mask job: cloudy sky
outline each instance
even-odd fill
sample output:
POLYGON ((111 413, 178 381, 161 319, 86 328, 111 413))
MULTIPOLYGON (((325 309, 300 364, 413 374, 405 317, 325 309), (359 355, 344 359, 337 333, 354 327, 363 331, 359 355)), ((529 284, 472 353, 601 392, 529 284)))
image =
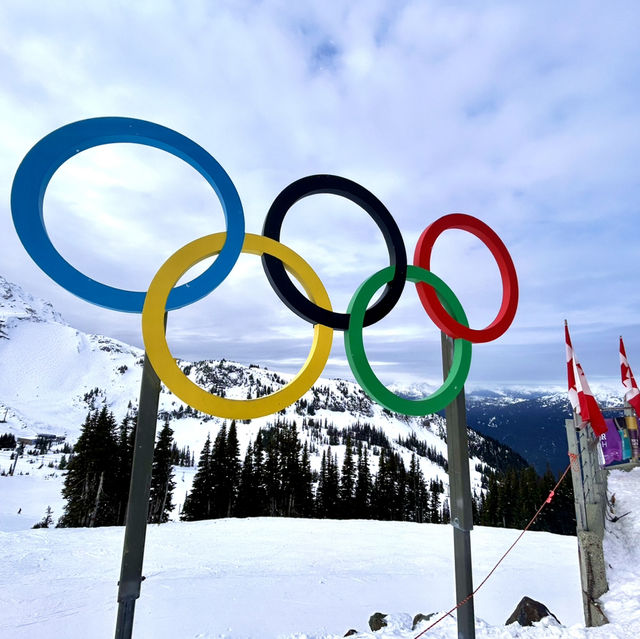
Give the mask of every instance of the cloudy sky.
MULTIPOLYGON (((337 174, 359 182, 384 202, 398 223, 411 257, 421 230, 443 214, 463 211, 493 226, 508 248, 518 271, 521 295, 517 316, 510 330, 496 341, 475 346, 469 385, 565 383, 563 320, 569 321, 575 349, 591 382, 618 380, 618 335, 624 336, 631 365, 640 373, 639 209, 640 91, 640 6, 635 2, 437 2, 388 0, 344 3, 267 1, 205 2, 42 2, 6 0, 0 6, 0 190, 0 275, 51 301, 72 326, 142 346, 139 316, 100 309, 72 296, 41 272, 22 248, 10 219, 9 196, 15 170, 30 147, 55 128, 85 118, 112 115, 135 117, 168 126, 198 142, 222 164, 241 195, 248 232, 259 233, 271 202, 291 181, 315 173, 337 174)), ((190 166, 163 151, 131 144, 114 144, 81 152, 55 172, 44 199, 44 218, 53 244, 71 264, 99 281, 127 289, 145 290, 161 263, 190 240, 226 229, 216 194, 190 166)), ((258 258, 244 254, 227 280, 210 296, 169 316, 168 337, 173 354, 189 359, 228 358, 294 372, 307 357, 313 329, 285 308, 269 287, 258 258)), ((283 225, 282 240, 310 263, 327 287, 335 309, 344 310, 359 283, 388 263, 385 245, 375 223, 354 204, 333 195, 315 195, 293 206, 283 225)), ((392 313, 365 331, 365 345, 376 372, 384 381, 419 382, 438 379, 441 369, 439 333, 423 311, 411 284, 392 313)), ((446 231, 435 245, 432 270, 449 284, 464 305, 472 327, 491 323, 501 302, 501 280, 491 254, 478 239, 461 231, 446 231)), ((336 333, 327 375, 351 378, 340 333, 336 333)))

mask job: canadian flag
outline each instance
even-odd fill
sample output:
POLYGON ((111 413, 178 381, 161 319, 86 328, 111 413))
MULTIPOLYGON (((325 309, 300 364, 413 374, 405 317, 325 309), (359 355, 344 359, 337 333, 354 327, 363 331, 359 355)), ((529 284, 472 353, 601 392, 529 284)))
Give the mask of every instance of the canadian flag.
POLYGON ((632 372, 628 363, 624 346, 623 340, 621 335, 620 340, 620 359, 622 383, 625 389, 625 400, 634 408, 636 415, 640 415, 640 390, 638 387, 632 372))
POLYGON ((600 409, 590 388, 583 370, 576 358, 572 346, 569 334, 567 323, 565 319, 565 331, 569 398, 574 411, 580 415, 582 421, 586 423, 590 423, 592 429, 598 437, 607 432, 607 427, 600 409))

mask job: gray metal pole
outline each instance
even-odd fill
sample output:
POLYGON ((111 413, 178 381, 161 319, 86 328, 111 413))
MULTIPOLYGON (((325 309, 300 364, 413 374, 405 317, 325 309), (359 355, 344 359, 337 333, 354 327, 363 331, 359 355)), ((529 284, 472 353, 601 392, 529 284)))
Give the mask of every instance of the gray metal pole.
POLYGON ((132 635, 135 603, 140 594, 148 512, 149 498, 160 388, 161 384, 145 353, 142 376, 129 495, 118 595, 118 612, 116 626, 115 639, 130 639, 132 635))
MULTIPOLYGON (((444 409, 447 428, 448 463, 451 521, 453 528, 456 593, 456 602, 464 601, 473 591, 470 533, 473 527, 472 499, 470 481, 466 411, 464 388, 461 388, 457 398, 444 409)), ((458 639, 475 639, 474 600, 471 598, 457 610, 458 639)), ((443 375, 446 380, 452 365, 454 344, 453 339, 442 333, 441 337, 443 364, 443 375)))

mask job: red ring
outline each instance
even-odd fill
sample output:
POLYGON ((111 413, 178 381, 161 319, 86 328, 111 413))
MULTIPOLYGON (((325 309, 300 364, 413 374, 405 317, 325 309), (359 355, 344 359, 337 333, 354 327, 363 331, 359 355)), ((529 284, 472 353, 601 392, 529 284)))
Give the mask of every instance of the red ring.
POLYGON ((442 232, 449 229, 459 229, 471 233, 480 239, 491 252, 499 267, 503 288, 503 293, 501 307, 494 321, 483 329, 471 329, 459 323, 450 316, 439 301, 435 289, 421 282, 415 285, 422 304, 432 321, 444 332, 451 337, 464 339, 474 343, 484 343, 496 339, 506 331, 514 319, 518 302, 518 284, 516 271, 510 255, 504 244, 495 232, 483 222, 472 216, 457 213, 443 216, 431 224, 424 230, 417 243, 414 255, 414 265, 430 270, 431 253, 435 241, 442 232))

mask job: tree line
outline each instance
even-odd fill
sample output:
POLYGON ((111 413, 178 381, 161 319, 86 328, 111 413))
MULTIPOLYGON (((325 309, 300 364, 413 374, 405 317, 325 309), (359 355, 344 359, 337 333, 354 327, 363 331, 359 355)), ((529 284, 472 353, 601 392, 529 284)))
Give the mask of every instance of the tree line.
MULTIPOLYGON (((200 454, 193 484, 180 513, 180 518, 185 521, 230 517, 266 516, 393 520, 440 523, 449 521, 450 514, 442 480, 425 480, 416 452, 435 457, 434 450, 425 451, 416 438, 401 441, 412 453, 408 466, 380 431, 365 424, 340 431, 332 427, 329 440, 344 447, 341 463, 332 444, 323 450, 319 470, 312 470, 310 444, 300 442, 295 421, 278 420, 275 424, 259 430, 241 459, 235 421, 221 426, 214 440, 208 436, 200 454)), ((119 425, 105 407, 89 411, 73 451, 65 461, 67 470, 62 493, 66 501, 64 512, 58 523, 60 527, 123 525, 125 521, 135 437, 136 414, 129 412, 119 425)), ((532 467, 518 467, 499 472, 482 465, 484 491, 473 497, 474 521, 480 525, 523 528, 555 485, 556 479, 549 469, 541 478, 532 467)), ((173 508, 174 483, 172 466, 193 466, 194 456, 188 447, 178 449, 173 439, 173 432, 166 420, 157 437, 154 453, 148 519, 150 523, 166 523, 173 508)), ((566 480, 531 528, 563 534, 576 534, 571 481, 566 480)), ((319 424, 304 419, 303 428, 318 437, 319 424)))
POLYGON ((14 435, 10 433, 5 433, 0 436, 0 449, 14 449, 16 446, 16 439, 14 435))
MULTIPOLYGON (((58 527, 91 527, 121 525, 125 524, 135 437, 136 415, 129 412, 118 426, 112 413, 104 408, 89 412, 81 429, 80 435, 66 464, 67 472, 62 490, 62 494, 66 501, 63 514, 58 523, 58 527)), ((175 485, 172 468, 172 431, 166 420, 155 443, 148 518, 149 523, 166 522, 173 507, 172 494, 175 485)))
MULTIPOLYGON (((481 525, 523 529, 549 495, 559 478, 555 477, 549 467, 543 476, 538 475, 534 468, 530 466, 525 468, 511 468, 503 473, 489 473, 486 491, 476 499, 477 517, 473 518, 481 525)), ((530 529, 568 535, 576 535, 576 523, 572 482, 570 477, 565 477, 552 498, 532 525, 530 529)))
POLYGON ((408 470, 398 452, 382 448, 377 455, 370 456, 368 448, 358 441, 355 447, 349 435, 346 439, 344 456, 341 465, 331 446, 323 451, 319 471, 312 471, 309 446, 300 442, 295 422, 279 421, 273 425, 259 430, 255 440, 250 442, 241 462, 235 421, 221 427, 214 441, 208 437, 201 452, 191 492, 187 496, 180 516, 182 520, 189 521, 234 516, 244 517, 267 516, 335 518, 347 519, 354 518, 424 522, 448 521, 448 505, 440 502, 445 488, 441 480, 425 481, 417 457, 413 453, 408 470), (371 470, 372 457, 378 458, 378 472, 374 475, 371 470))

